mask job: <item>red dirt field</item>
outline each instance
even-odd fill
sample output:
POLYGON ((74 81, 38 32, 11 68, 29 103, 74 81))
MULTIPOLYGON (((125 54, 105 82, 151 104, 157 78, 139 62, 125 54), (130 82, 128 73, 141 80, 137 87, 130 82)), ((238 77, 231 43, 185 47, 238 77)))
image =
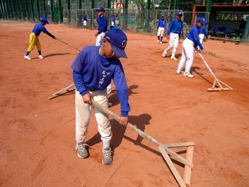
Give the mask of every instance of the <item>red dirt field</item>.
MULTIPOLYGON (((87 137, 87 142, 90 146, 90 157, 86 159, 78 158, 75 148, 75 117, 74 92, 64 95, 52 100, 47 100, 51 94, 73 83, 72 76, 71 64, 77 55, 78 51, 58 41, 52 39, 43 32, 39 37, 42 47, 43 60, 37 58, 38 54, 36 48, 31 52, 32 61, 27 61, 23 58, 28 47, 30 33, 35 23, 0 20, 0 127, 0 186, 47 187, 53 186, 94 187, 106 186, 111 187, 142 187, 161 186, 174 187, 178 185, 167 165, 164 161, 158 148, 146 140, 139 137, 131 130, 120 125, 111 118, 113 137, 111 146, 114 151, 113 163, 109 167, 101 164, 102 156, 101 150, 102 146, 97 129, 97 125, 93 114, 87 137)), ((206 51, 211 51, 217 55, 202 54, 218 79, 233 87, 234 91, 207 92, 207 88, 212 87, 213 78, 196 52, 192 68, 195 78, 191 79, 175 74, 180 58, 183 39, 181 40, 177 53, 178 61, 171 61, 168 53, 167 58, 162 58, 162 52, 169 44, 165 42, 161 45, 156 43, 156 36, 127 33, 128 41, 126 50, 128 59, 121 59, 126 75, 129 87, 128 91, 131 108, 129 121, 143 131, 162 143, 195 142, 191 187, 249 187, 249 76, 249 60, 248 56, 249 46, 207 40, 204 45, 206 51)), ((95 44, 94 30, 88 30, 76 29, 61 25, 50 24, 45 27, 58 38, 80 49, 86 46, 95 44)), ((109 109, 120 115, 120 106, 114 86, 109 100, 115 105, 109 109)), ((176 167, 182 177, 183 166, 176 163, 176 167)), ((185 148, 175 150, 185 157, 185 148)))

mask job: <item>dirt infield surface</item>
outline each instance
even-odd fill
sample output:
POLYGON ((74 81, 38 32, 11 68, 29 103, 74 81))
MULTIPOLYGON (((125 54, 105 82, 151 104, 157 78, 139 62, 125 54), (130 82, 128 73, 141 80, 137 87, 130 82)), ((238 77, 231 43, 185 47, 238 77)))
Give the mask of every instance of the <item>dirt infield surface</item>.
MULTIPOLYGON (((51 100, 46 99, 53 93, 73 83, 70 65, 77 55, 78 51, 42 33, 39 37, 42 47, 43 60, 37 58, 38 54, 35 48, 30 55, 33 59, 27 62, 23 57, 28 47, 29 35, 35 23, 0 21, 0 138, 0 186, 44 187, 59 186, 99 187, 103 186, 112 187, 142 187, 161 186, 174 187, 178 185, 156 147, 146 140, 142 139, 129 129, 121 126, 115 121, 111 119, 113 135, 111 146, 114 151, 114 160, 111 166, 106 166, 101 163, 102 157, 101 151, 102 145, 94 116, 91 121, 87 138, 87 142, 90 146, 90 157, 86 159, 78 158, 75 148, 75 119, 74 92, 51 100)), ((202 54, 218 78, 233 88, 233 91, 207 92, 207 88, 212 86, 213 78, 196 52, 192 72, 195 78, 191 79, 175 74, 179 61, 170 61, 169 54, 163 60, 162 53, 169 43, 157 44, 154 36, 127 33, 128 41, 126 50, 128 59, 121 59, 126 75, 129 87, 128 91, 131 108, 129 121, 143 131, 163 143, 195 142, 191 187, 244 187, 249 186, 249 81, 249 60, 248 56, 249 46, 239 45, 217 41, 208 41, 203 45, 207 51, 211 51, 217 55, 202 54)), ((58 38, 80 49, 86 46, 95 44, 94 30, 86 30, 70 28, 65 26, 49 24, 45 27, 58 38)), ((120 115, 120 104, 114 87, 109 100, 115 105, 109 109, 120 115)), ((182 39, 177 52, 177 59, 181 57, 182 39)), ((179 173, 183 175, 183 166, 176 164, 179 173)), ((184 149, 179 149, 181 155, 185 156, 184 149)))

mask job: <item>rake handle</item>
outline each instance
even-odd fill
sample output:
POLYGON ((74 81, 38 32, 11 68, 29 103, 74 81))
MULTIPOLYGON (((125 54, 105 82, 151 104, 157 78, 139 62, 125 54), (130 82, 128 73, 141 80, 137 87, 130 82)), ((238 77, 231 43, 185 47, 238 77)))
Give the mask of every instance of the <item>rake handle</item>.
POLYGON ((56 37, 57 40, 75 49, 79 51, 81 51, 79 49, 73 46, 72 46, 65 42, 57 38, 56 37))

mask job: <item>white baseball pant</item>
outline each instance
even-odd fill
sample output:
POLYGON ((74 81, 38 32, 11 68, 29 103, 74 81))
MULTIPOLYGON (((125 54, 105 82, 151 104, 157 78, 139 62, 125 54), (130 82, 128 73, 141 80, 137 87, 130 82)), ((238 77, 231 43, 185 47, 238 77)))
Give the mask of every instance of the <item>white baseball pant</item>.
MULTIPOLYGON (((203 46, 204 40, 204 34, 200 34, 198 35, 199 39, 199 40, 202 46, 203 46)), ((199 46, 198 45, 198 50, 200 50, 199 46)))
MULTIPOLYGON (((75 91, 75 95, 76 115, 76 141, 79 142, 84 142, 87 135, 88 128, 91 115, 91 105, 84 103, 82 97, 78 91, 75 91)), ((98 126, 98 130, 101 136, 101 140, 104 142, 110 142, 112 136, 111 129, 111 125, 109 120, 108 115, 104 114, 103 112, 95 107, 94 108, 93 106, 94 112, 98 126)), ((89 92, 92 96, 94 100, 101 104, 104 108, 108 108, 107 90, 105 88, 104 90, 90 91, 89 92)))
POLYGON ((100 46, 99 45, 100 40, 104 38, 105 34, 105 32, 103 32, 99 34, 98 35, 96 39, 96 46, 100 46))
POLYGON ((112 22, 112 26, 116 25, 114 24, 116 23, 112 22))
POLYGON ((179 41, 179 34, 177 33, 172 33, 171 31, 170 36, 170 41, 169 45, 167 49, 165 49, 164 53, 166 53, 173 48, 172 55, 170 56, 175 57, 175 54, 177 50, 179 41))
POLYGON ((186 38, 183 43, 182 48, 182 56, 178 66, 178 69, 180 72, 185 64, 185 61, 187 61, 185 71, 187 73, 189 73, 194 59, 194 42, 186 38))
POLYGON ((164 35, 164 30, 166 30, 162 27, 159 27, 158 29, 157 36, 163 37, 164 35))

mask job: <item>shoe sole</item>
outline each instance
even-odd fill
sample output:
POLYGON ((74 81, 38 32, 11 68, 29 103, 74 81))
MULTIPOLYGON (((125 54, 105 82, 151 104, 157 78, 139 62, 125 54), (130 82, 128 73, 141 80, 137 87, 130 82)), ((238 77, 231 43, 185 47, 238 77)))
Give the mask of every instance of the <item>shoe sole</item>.
POLYGON ((183 74, 184 77, 190 78, 194 78, 194 76, 191 77, 187 75, 183 74))
POLYGON ((107 164, 104 163, 102 159, 102 164, 105 165, 111 165, 112 162, 111 160, 111 163, 107 164))

